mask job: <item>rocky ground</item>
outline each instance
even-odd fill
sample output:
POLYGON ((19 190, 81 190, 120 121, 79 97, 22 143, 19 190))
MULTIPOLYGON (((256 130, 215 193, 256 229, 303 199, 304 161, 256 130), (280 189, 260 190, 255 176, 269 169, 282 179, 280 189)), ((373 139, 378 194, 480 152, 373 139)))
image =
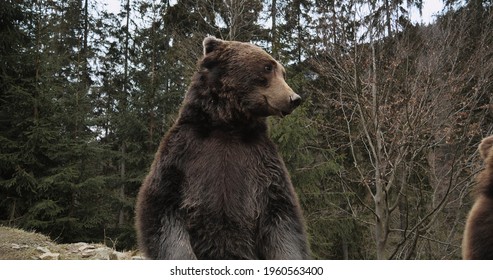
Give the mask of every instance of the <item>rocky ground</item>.
POLYGON ((48 237, 38 233, 22 231, 23 230, 0 226, 0 259, 7 260, 99 260, 121 260, 144 259, 137 251, 120 252, 101 244, 86 243, 82 242, 69 244, 58 244, 54 242, 48 237))

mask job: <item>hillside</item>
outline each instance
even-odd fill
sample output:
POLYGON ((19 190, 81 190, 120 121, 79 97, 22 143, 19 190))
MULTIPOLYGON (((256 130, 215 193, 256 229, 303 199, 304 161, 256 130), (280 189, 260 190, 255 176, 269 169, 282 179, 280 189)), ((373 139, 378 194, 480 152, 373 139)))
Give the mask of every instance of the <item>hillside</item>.
POLYGON ((58 244, 45 235, 33 232, 28 232, 18 229, 0 226, 0 260, 120 260, 143 259, 136 251, 119 252, 102 244, 95 244, 82 242, 69 244, 58 244))

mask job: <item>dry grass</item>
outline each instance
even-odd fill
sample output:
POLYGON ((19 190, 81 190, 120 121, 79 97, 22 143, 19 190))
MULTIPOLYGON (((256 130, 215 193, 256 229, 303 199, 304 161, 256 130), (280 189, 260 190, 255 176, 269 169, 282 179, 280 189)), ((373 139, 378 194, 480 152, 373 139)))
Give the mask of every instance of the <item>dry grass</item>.
POLYGON ((69 260, 92 259, 117 259, 122 260, 127 259, 131 259, 136 256, 139 258, 136 252, 117 252, 109 248, 102 244, 75 243, 71 244, 58 244, 52 241, 47 236, 33 232, 27 232, 23 230, 0 226, 0 260, 34 260, 43 259, 42 255, 47 251, 57 256, 55 257, 46 259, 60 259, 69 260))

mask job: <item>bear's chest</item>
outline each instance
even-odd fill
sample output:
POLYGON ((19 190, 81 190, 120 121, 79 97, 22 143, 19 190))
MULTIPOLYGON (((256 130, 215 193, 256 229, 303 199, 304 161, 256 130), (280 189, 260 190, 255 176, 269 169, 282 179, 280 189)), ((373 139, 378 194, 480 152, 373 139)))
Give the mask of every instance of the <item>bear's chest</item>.
POLYGON ((200 215, 217 216, 237 221, 253 219, 257 217, 263 206, 262 194, 267 190, 272 181, 272 177, 275 172, 269 166, 269 157, 264 148, 254 143, 244 143, 240 141, 224 140, 211 138, 203 141, 188 151, 185 173, 184 195, 182 205, 187 210, 200 215))

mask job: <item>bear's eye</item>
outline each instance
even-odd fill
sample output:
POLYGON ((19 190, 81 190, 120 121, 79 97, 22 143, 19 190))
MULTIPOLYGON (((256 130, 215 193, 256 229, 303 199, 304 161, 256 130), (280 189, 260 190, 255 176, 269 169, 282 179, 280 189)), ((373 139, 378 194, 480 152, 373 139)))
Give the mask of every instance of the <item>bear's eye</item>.
POLYGON ((271 65, 266 65, 264 68, 266 72, 272 72, 273 68, 273 66, 271 65))

